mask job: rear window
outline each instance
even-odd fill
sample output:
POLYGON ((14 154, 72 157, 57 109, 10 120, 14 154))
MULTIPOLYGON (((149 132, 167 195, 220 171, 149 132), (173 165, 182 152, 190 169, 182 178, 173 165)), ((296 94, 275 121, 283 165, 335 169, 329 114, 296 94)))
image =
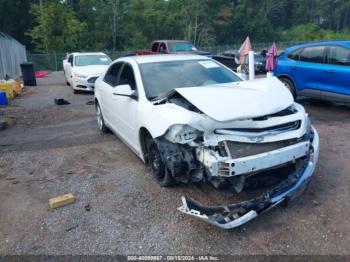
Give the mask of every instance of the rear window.
POLYGON ((344 47, 336 46, 331 46, 330 49, 328 57, 328 63, 330 64, 339 65, 343 65, 350 66, 350 49, 348 49, 344 47))
POLYGON ((191 43, 187 42, 176 42, 174 43, 170 43, 168 44, 170 47, 171 52, 186 52, 195 50, 194 46, 191 43))

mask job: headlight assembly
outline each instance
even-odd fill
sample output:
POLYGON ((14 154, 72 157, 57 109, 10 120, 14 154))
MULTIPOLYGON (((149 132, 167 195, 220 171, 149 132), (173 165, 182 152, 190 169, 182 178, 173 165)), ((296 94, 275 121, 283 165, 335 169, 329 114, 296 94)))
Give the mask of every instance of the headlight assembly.
POLYGON ((305 114, 305 120, 306 128, 306 132, 309 132, 312 128, 310 119, 308 115, 309 114, 305 114))
POLYGON ((87 76, 81 74, 75 73, 74 72, 74 77, 81 78, 86 78, 87 76))
POLYGON ((191 127, 192 126, 177 124, 179 125, 174 125, 170 127, 165 135, 165 138, 169 141, 175 143, 183 144, 188 143, 195 140, 201 133, 200 131, 191 127))

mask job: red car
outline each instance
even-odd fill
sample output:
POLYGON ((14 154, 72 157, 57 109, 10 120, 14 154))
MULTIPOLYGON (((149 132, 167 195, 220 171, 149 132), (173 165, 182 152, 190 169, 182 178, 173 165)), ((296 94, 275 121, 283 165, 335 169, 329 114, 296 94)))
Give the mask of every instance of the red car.
POLYGON ((141 55, 160 54, 158 53, 167 54, 195 54, 207 56, 210 56, 210 52, 200 51, 189 41, 185 40, 155 40, 157 41, 153 41, 151 46, 151 50, 136 50, 135 53, 137 55, 141 55))

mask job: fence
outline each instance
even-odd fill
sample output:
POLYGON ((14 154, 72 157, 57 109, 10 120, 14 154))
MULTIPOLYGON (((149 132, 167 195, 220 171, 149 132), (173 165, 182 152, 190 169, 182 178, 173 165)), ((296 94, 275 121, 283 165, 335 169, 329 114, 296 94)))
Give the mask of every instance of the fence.
POLYGON ((21 76, 20 64, 26 61, 26 51, 25 46, 21 44, 17 41, 11 37, 3 33, 0 33, 0 79, 4 79, 7 77, 13 78, 15 79, 21 76))
MULTIPOLYGON (((63 69, 63 65, 62 61, 67 57, 67 53, 62 53, 42 54, 33 54, 27 53, 28 61, 32 62, 35 66, 35 70, 39 71, 40 70, 58 71, 62 71, 63 69)), ((112 60, 114 60, 120 57, 124 56, 130 52, 126 51, 106 51, 103 53, 105 53, 110 56, 112 60)))
MULTIPOLYGON (((31 54, 27 53, 28 61, 35 63, 35 70, 42 70, 59 71, 63 70, 62 60, 66 58, 66 53, 39 54, 31 54)), ((231 45, 227 45, 213 46, 206 47, 204 46, 198 49, 208 51, 214 54, 218 54, 226 50, 236 50, 240 48, 241 44, 235 44, 231 45)), ((254 51, 260 51, 264 49, 268 50, 271 46, 273 42, 269 42, 265 43, 252 43, 254 51)), ((114 60, 127 54, 131 51, 103 51, 108 55, 114 60)), ((295 45, 301 42, 281 42, 277 43, 277 47, 282 50, 289 46, 295 45)))

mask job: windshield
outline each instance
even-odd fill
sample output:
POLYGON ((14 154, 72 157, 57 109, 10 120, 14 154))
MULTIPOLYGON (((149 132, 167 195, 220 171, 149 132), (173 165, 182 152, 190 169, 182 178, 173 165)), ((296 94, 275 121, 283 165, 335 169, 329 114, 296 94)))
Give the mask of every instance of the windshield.
POLYGON ((98 65, 108 65, 111 63, 111 59, 108 57, 104 55, 80 55, 75 57, 75 65, 78 66, 98 65))
POLYGON ((212 60, 200 60, 172 61, 148 63, 141 64, 140 69, 146 94, 148 99, 154 99, 176 88, 189 87, 193 87, 234 82, 241 81, 241 79, 235 74, 212 60))
POLYGON ((171 52, 180 52, 193 51, 194 46, 191 43, 187 42, 179 42, 175 43, 170 43, 168 44, 170 47, 171 52))

